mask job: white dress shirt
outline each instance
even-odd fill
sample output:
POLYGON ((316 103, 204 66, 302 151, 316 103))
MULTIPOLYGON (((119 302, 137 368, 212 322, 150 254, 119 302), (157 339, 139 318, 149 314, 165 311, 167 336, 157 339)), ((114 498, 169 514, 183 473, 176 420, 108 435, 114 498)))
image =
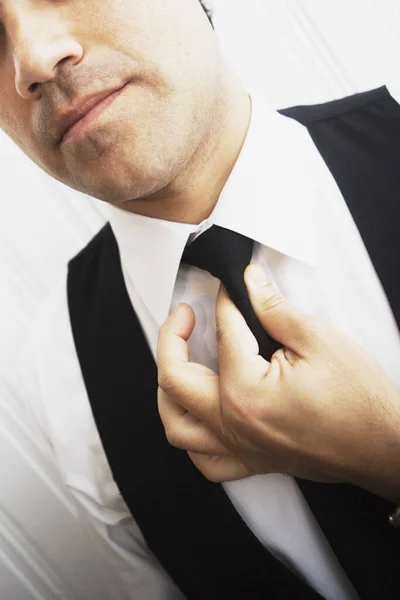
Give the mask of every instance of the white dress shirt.
MULTIPOLYGON (((393 314, 360 236, 338 187, 304 127, 267 107, 259 97, 253 95, 253 114, 244 147, 211 217, 199 226, 162 221, 131 214, 109 206, 109 217, 119 248, 126 287, 154 356, 159 328, 177 303, 183 301, 192 305, 196 314, 196 327, 189 342, 192 360, 217 369, 214 308, 219 282, 209 274, 179 263, 189 235, 199 233, 214 223, 241 233, 255 240, 253 258, 262 264, 283 294, 306 312, 323 317, 364 346, 400 388, 400 336, 393 314)), ((126 598, 141 600, 179 600, 181 594, 148 549, 115 484, 96 428, 77 359, 68 314, 65 271, 60 284, 42 308, 33 326, 23 361, 23 377, 30 409, 51 447, 66 485, 89 513, 96 527, 107 541, 110 555, 121 575, 126 589, 111 599, 126 598)), ((274 474, 224 484, 224 488, 243 519, 263 544, 303 577, 328 600, 352 600, 358 597, 325 539, 296 483, 291 477, 274 474)), ((142 397, 143 402, 155 400, 142 397)))

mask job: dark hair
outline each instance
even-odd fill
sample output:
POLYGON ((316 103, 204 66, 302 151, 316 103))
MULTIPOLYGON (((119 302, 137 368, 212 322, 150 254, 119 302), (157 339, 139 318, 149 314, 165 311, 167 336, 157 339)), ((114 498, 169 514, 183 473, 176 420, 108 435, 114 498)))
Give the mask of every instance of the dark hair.
POLYGON ((212 27, 213 27, 212 16, 211 12, 207 6, 204 0, 200 0, 200 4, 201 4, 210 22, 212 27))

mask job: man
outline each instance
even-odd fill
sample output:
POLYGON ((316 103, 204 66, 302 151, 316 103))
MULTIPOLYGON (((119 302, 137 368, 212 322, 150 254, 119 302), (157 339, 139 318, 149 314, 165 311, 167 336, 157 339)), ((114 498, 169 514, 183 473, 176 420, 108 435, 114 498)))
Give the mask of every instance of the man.
MULTIPOLYGON (((179 300, 194 305, 198 325, 191 338, 192 359, 217 370, 213 312, 219 282, 207 272, 181 260, 186 244, 190 248, 211 224, 235 232, 255 244, 249 257, 262 263, 283 292, 303 308, 327 318, 366 347, 398 385, 400 342, 393 313, 341 194, 304 126, 267 108, 255 97, 251 100, 222 59, 215 36, 197 0, 128 0, 52 3, 37 0, 4 0, 0 5, 0 79, 2 87, 0 125, 38 165, 65 183, 111 204, 108 224, 69 265, 68 279, 57 289, 34 327, 28 363, 33 372, 38 398, 31 397, 32 409, 56 455, 64 481, 88 511, 112 548, 130 597, 150 600, 169 598, 326 598, 333 599, 397 597, 398 583, 392 572, 398 541, 385 519, 391 504, 377 504, 372 494, 338 497, 332 504, 335 513, 322 532, 296 482, 285 475, 262 475, 217 486, 207 481, 194 467, 185 453, 168 446, 157 410, 157 373, 154 360, 159 329, 179 300), (332 525, 344 531, 340 552, 331 540, 332 525), (366 329, 374 317, 380 322, 373 332, 366 329)), ((380 89, 368 96, 328 109, 357 114, 365 104, 370 123, 374 107, 388 104, 398 127, 397 104, 380 89)), ((397 226, 398 214, 394 210, 390 221, 397 226)), ((324 503, 329 506, 331 496, 324 491, 324 503)), ((313 123, 327 121, 323 113, 313 123)))

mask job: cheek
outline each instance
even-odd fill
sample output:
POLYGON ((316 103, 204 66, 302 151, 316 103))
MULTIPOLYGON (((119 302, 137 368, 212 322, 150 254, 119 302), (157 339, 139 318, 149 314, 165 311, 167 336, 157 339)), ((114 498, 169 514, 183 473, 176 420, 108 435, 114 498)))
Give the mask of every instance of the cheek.
POLYGON ((32 150, 34 145, 32 140, 29 136, 30 127, 29 122, 29 115, 26 110, 19 110, 14 106, 12 110, 7 108, 8 106, 12 106, 12 102, 5 107, 3 106, 0 113, 0 126, 13 141, 25 151, 27 147, 32 150))
POLYGON ((29 102, 19 102, 17 98, 11 100, 0 108, 0 127, 31 160, 44 170, 50 174, 57 170, 57 163, 55 153, 41 148, 35 142, 32 136, 32 132, 29 102), (5 106, 13 106, 12 110, 5 108, 5 106))
POLYGON ((30 117, 31 106, 29 102, 21 97, 17 92, 15 85, 15 71, 11 61, 4 57, 0 62, 0 88, 1 92, 0 103, 0 126, 19 146, 29 143, 30 117))

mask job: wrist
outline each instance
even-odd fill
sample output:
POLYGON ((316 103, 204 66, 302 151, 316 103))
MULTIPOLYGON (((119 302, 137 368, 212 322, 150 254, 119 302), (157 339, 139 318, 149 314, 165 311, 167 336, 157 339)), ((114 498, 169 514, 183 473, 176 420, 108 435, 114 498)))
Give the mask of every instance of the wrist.
POLYGON ((384 405, 380 399, 375 405, 380 407, 380 416, 374 419, 374 424, 370 428, 370 433, 366 445, 367 450, 362 461, 354 472, 351 483, 368 490, 392 502, 398 507, 400 503, 400 394, 396 389, 393 398, 388 398, 384 405))

